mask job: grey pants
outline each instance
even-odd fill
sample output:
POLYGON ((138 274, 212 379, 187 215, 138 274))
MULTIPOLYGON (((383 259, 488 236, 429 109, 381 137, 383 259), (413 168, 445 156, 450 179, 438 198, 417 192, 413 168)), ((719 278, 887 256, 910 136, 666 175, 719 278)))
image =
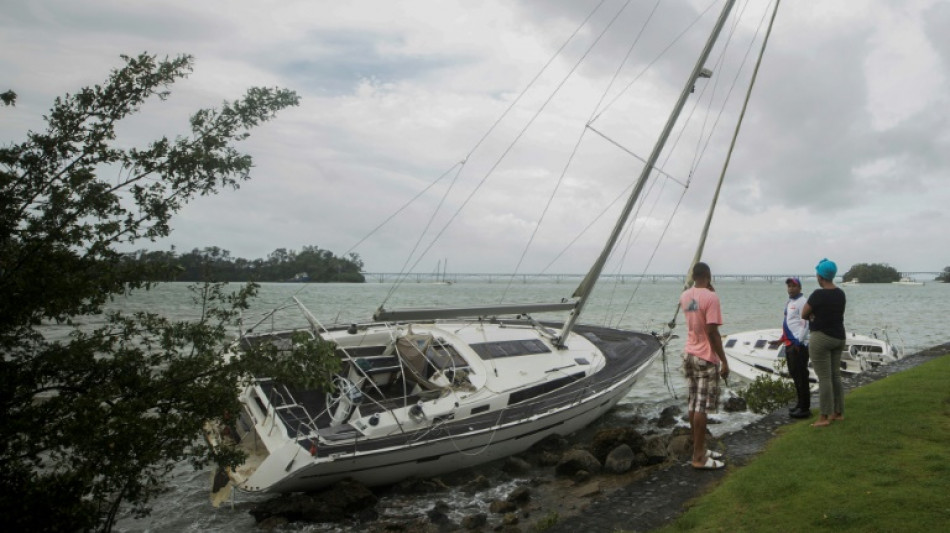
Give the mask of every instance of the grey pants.
POLYGON ((819 382, 819 406, 821 415, 844 414, 843 389, 841 378, 841 365, 842 353, 846 344, 844 339, 837 339, 821 332, 817 331, 809 333, 809 353, 811 361, 819 382))

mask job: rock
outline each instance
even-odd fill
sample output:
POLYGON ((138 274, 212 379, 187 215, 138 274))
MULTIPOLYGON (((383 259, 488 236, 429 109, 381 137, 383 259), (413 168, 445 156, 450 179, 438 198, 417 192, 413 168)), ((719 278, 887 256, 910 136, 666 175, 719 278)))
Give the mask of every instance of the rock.
POLYGON ((428 478, 424 479, 416 478, 410 478, 397 483, 394 487, 395 493, 408 494, 428 494, 447 491, 450 488, 438 478, 428 478))
POLYGON ((467 516, 462 520, 462 525, 465 529, 472 530, 479 529, 486 525, 488 521, 486 513, 478 513, 478 514, 467 516))
POLYGON ((567 449, 570 444, 566 438, 560 435, 555 434, 546 437, 531 447, 529 451, 532 452, 559 452, 567 449))
POLYGON ((521 486, 516 488, 510 493, 506 499, 509 502, 520 505, 529 502, 531 498, 531 490, 525 486, 521 486))
POLYGON ((645 457, 644 465, 651 465, 663 463, 669 458, 669 445, 671 438, 667 435, 654 435, 647 439, 643 449, 645 457))
POLYGON ((468 494, 473 494, 479 491, 484 490, 491 488, 491 484, 489 480, 484 476, 480 475, 471 481, 467 483, 462 487, 462 491, 468 494))
POLYGON ((506 513, 503 517, 502 524, 506 526, 512 525, 516 525, 519 523, 519 519, 516 513, 506 513))
POLYGON ((604 464, 604 469, 608 472, 619 474, 629 471, 634 463, 635 456, 633 451, 628 444, 622 444, 610 452, 607 457, 604 464))
POLYGON ((579 470, 572 476, 576 484, 584 483, 590 480, 591 475, 588 471, 584 470, 579 470))
POLYGON ((276 529, 281 528, 289 523, 287 519, 281 516, 272 516, 257 523, 257 528, 261 530, 268 531, 272 531, 276 529))
POLYGON ((498 500, 493 500, 489 505, 489 512, 496 514, 500 514, 509 513, 517 510, 517 506, 513 503, 508 501, 498 500))
POLYGON ((676 417, 682 413, 681 407, 676 406, 668 406, 662 410, 656 424, 659 427, 663 428, 675 426, 677 422, 676 417))
POLYGON ((595 481, 587 484, 577 489, 573 492, 573 496, 577 498, 584 498, 593 496, 598 494, 602 491, 599 483, 595 481))
POLYGON ((723 404, 723 409, 727 412, 741 412, 747 410, 747 405, 746 401, 742 398, 737 396, 733 396, 726 400, 723 404))
POLYGON ((626 444, 635 452, 641 451, 646 439, 635 429, 626 427, 624 428, 612 428, 602 430, 596 433, 591 443, 591 453, 599 460, 604 460, 611 451, 622 444, 626 444))
POLYGON ((315 493, 286 495, 259 503, 250 512, 259 523, 274 517, 281 517, 290 522, 300 521, 311 522, 337 522, 363 510, 375 506, 378 499, 368 488, 352 480, 345 480, 335 484, 328 489, 315 493))
POLYGON ((451 509, 447 503, 440 501, 435 503, 432 509, 431 509, 425 513, 430 522, 437 525, 452 525, 452 523, 448 516, 448 513, 451 509))
POLYGON ((582 450, 570 450, 563 455, 555 468, 555 474, 559 476, 572 476, 579 471, 582 470, 592 473, 598 473, 601 469, 601 464, 594 455, 589 452, 582 450))
POLYGON ((555 466, 559 462, 561 458, 561 454, 559 453, 549 451, 545 451, 540 453, 537 457, 537 464, 540 466, 555 466))
POLYGON ((668 456, 676 458, 687 458, 691 457, 692 451, 692 437, 689 435, 677 435, 671 437, 667 448, 668 456))
POLYGON ((523 459, 516 457, 508 457, 501 469, 508 474, 516 475, 520 475, 528 473, 532 465, 523 459))

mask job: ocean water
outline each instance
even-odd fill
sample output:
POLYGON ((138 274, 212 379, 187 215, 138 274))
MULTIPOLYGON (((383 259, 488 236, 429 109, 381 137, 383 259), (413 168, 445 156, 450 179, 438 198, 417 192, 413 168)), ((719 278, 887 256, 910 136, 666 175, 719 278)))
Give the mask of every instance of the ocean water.
MULTIPOLYGON (((445 284, 407 282, 393 291, 392 284, 264 284, 252 310, 246 315, 245 324, 251 325, 267 311, 287 304, 294 295, 324 324, 366 321, 384 301, 386 308, 460 306, 521 302, 555 302, 570 296, 576 286, 572 283, 498 281, 492 283, 480 282, 445 284)), ((928 283, 920 287, 883 284, 844 287, 848 300, 845 322, 850 333, 885 335, 907 354, 950 341, 950 331, 944 326, 950 313, 950 284, 928 283)), ((247 512, 253 503, 269 496, 237 494, 234 504, 215 509, 209 503, 210 470, 196 472, 184 463, 174 473, 169 491, 154 502, 152 515, 144 519, 122 518, 116 530, 131 532, 158 532, 207 531, 254 532, 254 520, 247 512)), ((581 322, 662 333, 673 318, 682 284, 671 281, 629 281, 622 283, 606 280, 599 283, 581 322)), ((722 280, 714 283, 722 303, 724 317, 723 334, 780 327, 787 293, 783 282, 722 280)), ((685 404, 685 383, 678 369, 683 339, 673 339, 668 349, 668 366, 658 361, 617 408, 619 416, 655 417, 665 406, 685 404)), ((197 310, 186 283, 170 283, 114 301, 109 307, 126 311, 146 310, 177 318, 197 317, 197 310)), ((430 499, 411 498, 406 500, 384 500, 379 507, 384 515, 391 510, 403 516, 423 513, 433 505, 430 499)), ((732 432, 759 418, 749 413, 717 415, 721 422, 709 428, 716 435, 732 432)), ((459 507, 486 503, 498 495, 487 493, 473 497, 466 495, 439 495, 439 499, 459 507)), ((305 525, 292 528, 296 531, 342 531, 331 526, 305 525)), ((816 282, 805 280, 805 295, 817 288, 816 282)), ((536 315, 540 319, 563 320, 563 315, 536 315)), ((66 335, 67 329, 53 327, 50 335, 66 335)), ((683 336, 682 316, 673 332, 683 336)), ((276 315, 278 321, 295 314, 290 311, 276 315)), ((86 323, 93 326, 98 318, 92 316, 86 323)), ((511 490, 495 486, 495 492, 511 490)))

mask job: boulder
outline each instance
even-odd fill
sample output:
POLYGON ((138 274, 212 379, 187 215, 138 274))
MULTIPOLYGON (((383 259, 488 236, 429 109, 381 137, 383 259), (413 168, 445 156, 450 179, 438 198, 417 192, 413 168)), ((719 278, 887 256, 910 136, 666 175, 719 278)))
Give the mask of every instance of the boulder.
POLYGON ((339 522, 354 514, 376 505, 378 499, 368 488, 352 480, 344 480, 323 491, 311 493, 286 495, 259 503, 250 512, 257 522, 273 522, 270 518, 281 517, 290 522, 302 521, 309 522, 339 522))
POLYGON ((648 438, 647 439, 643 449, 643 453, 645 457, 645 465, 651 465, 663 463, 669 458, 669 445, 671 438, 667 435, 655 435, 648 438))
POLYGON ((507 496, 506 500, 509 502, 520 505, 529 502, 531 498, 531 490, 527 487, 521 486, 516 488, 507 496))
POLYGON ((530 463, 529 463, 523 459, 516 457, 508 457, 502 467, 502 470, 507 473, 513 475, 520 475, 525 474, 530 471, 531 467, 530 463))
POLYGON ((604 464, 604 469, 608 472, 616 474, 621 474, 630 470, 634 464, 635 455, 630 446, 626 444, 622 444, 610 452, 607 457, 604 464))
POLYGON ((623 428, 612 428, 599 431, 595 434, 591 444, 591 453, 599 460, 604 460, 613 449, 623 444, 628 445, 634 453, 641 451, 645 441, 644 437, 634 428, 625 427, 623 428))
POLYGON ((746 400, 738 396, 734 396, 727 399, 723 404, 723 409, 727 412, 742 412, 747 410, 747 405, 746 400))
POLYGON ((478 514, 467 516, 462 519, 462 526, 466 529, 470 530, 474 530, 479 529, 486 525, 488 521, 488 516, 484 513, 478 513, 478 514))
POLYGON ((656 419, 656 426, 663 428, 675 426, 677 422, 676 417, 682 413, 682 409, 677 406, 668 406, 662 410, 658 419, 656 419))
POLYGON ((601 464, 593 454, 584 450, 570 450, 562 455, 561 459, 555 467, 555 474, 559 476, 572 476, 582 470, 591 473, 599 473, 601 469, 601 464))
POLYGON ((438 478, 428 478, 424 479, 416 478, 410 478, 397 483, 394 487, 394 491, 401 494, 411 494, 415 495, 436 493, 446 491, 450 488, 438 478))
POLYGON ((513 512, 517 510, 517 506, 513 503, 508 501, 500 500, 493 500, 489 505, 489 512, 496 514, 502 514, 509 513, 513 512))

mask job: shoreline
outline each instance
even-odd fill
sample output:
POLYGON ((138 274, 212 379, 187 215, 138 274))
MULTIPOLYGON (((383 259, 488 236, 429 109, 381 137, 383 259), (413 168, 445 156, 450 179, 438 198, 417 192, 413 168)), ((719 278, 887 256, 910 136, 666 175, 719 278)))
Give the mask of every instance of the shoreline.
MULTIPOLYGON (((655 530, 668 525, 685 511, 690 502, 710 490, 733 470, 744 466, 754 459, 776 435, 776 429, 799 421, 788 416, 784 406, 747 426, 714 440, 723 448, 727 462, 727 468, 713 471, 696 471, 685 462, 663 465, 604 494, 575 510, 565 507, 561 510, 565 515, 545 531, 553 533, 574 533, 579 530, 588 533, 614 533, 619 530, 642 532, 655 530)), ((878 367, 844 380, 846 392, 950 353, 950 343, 945 343, 912 354, 894 363, 878 367)))

